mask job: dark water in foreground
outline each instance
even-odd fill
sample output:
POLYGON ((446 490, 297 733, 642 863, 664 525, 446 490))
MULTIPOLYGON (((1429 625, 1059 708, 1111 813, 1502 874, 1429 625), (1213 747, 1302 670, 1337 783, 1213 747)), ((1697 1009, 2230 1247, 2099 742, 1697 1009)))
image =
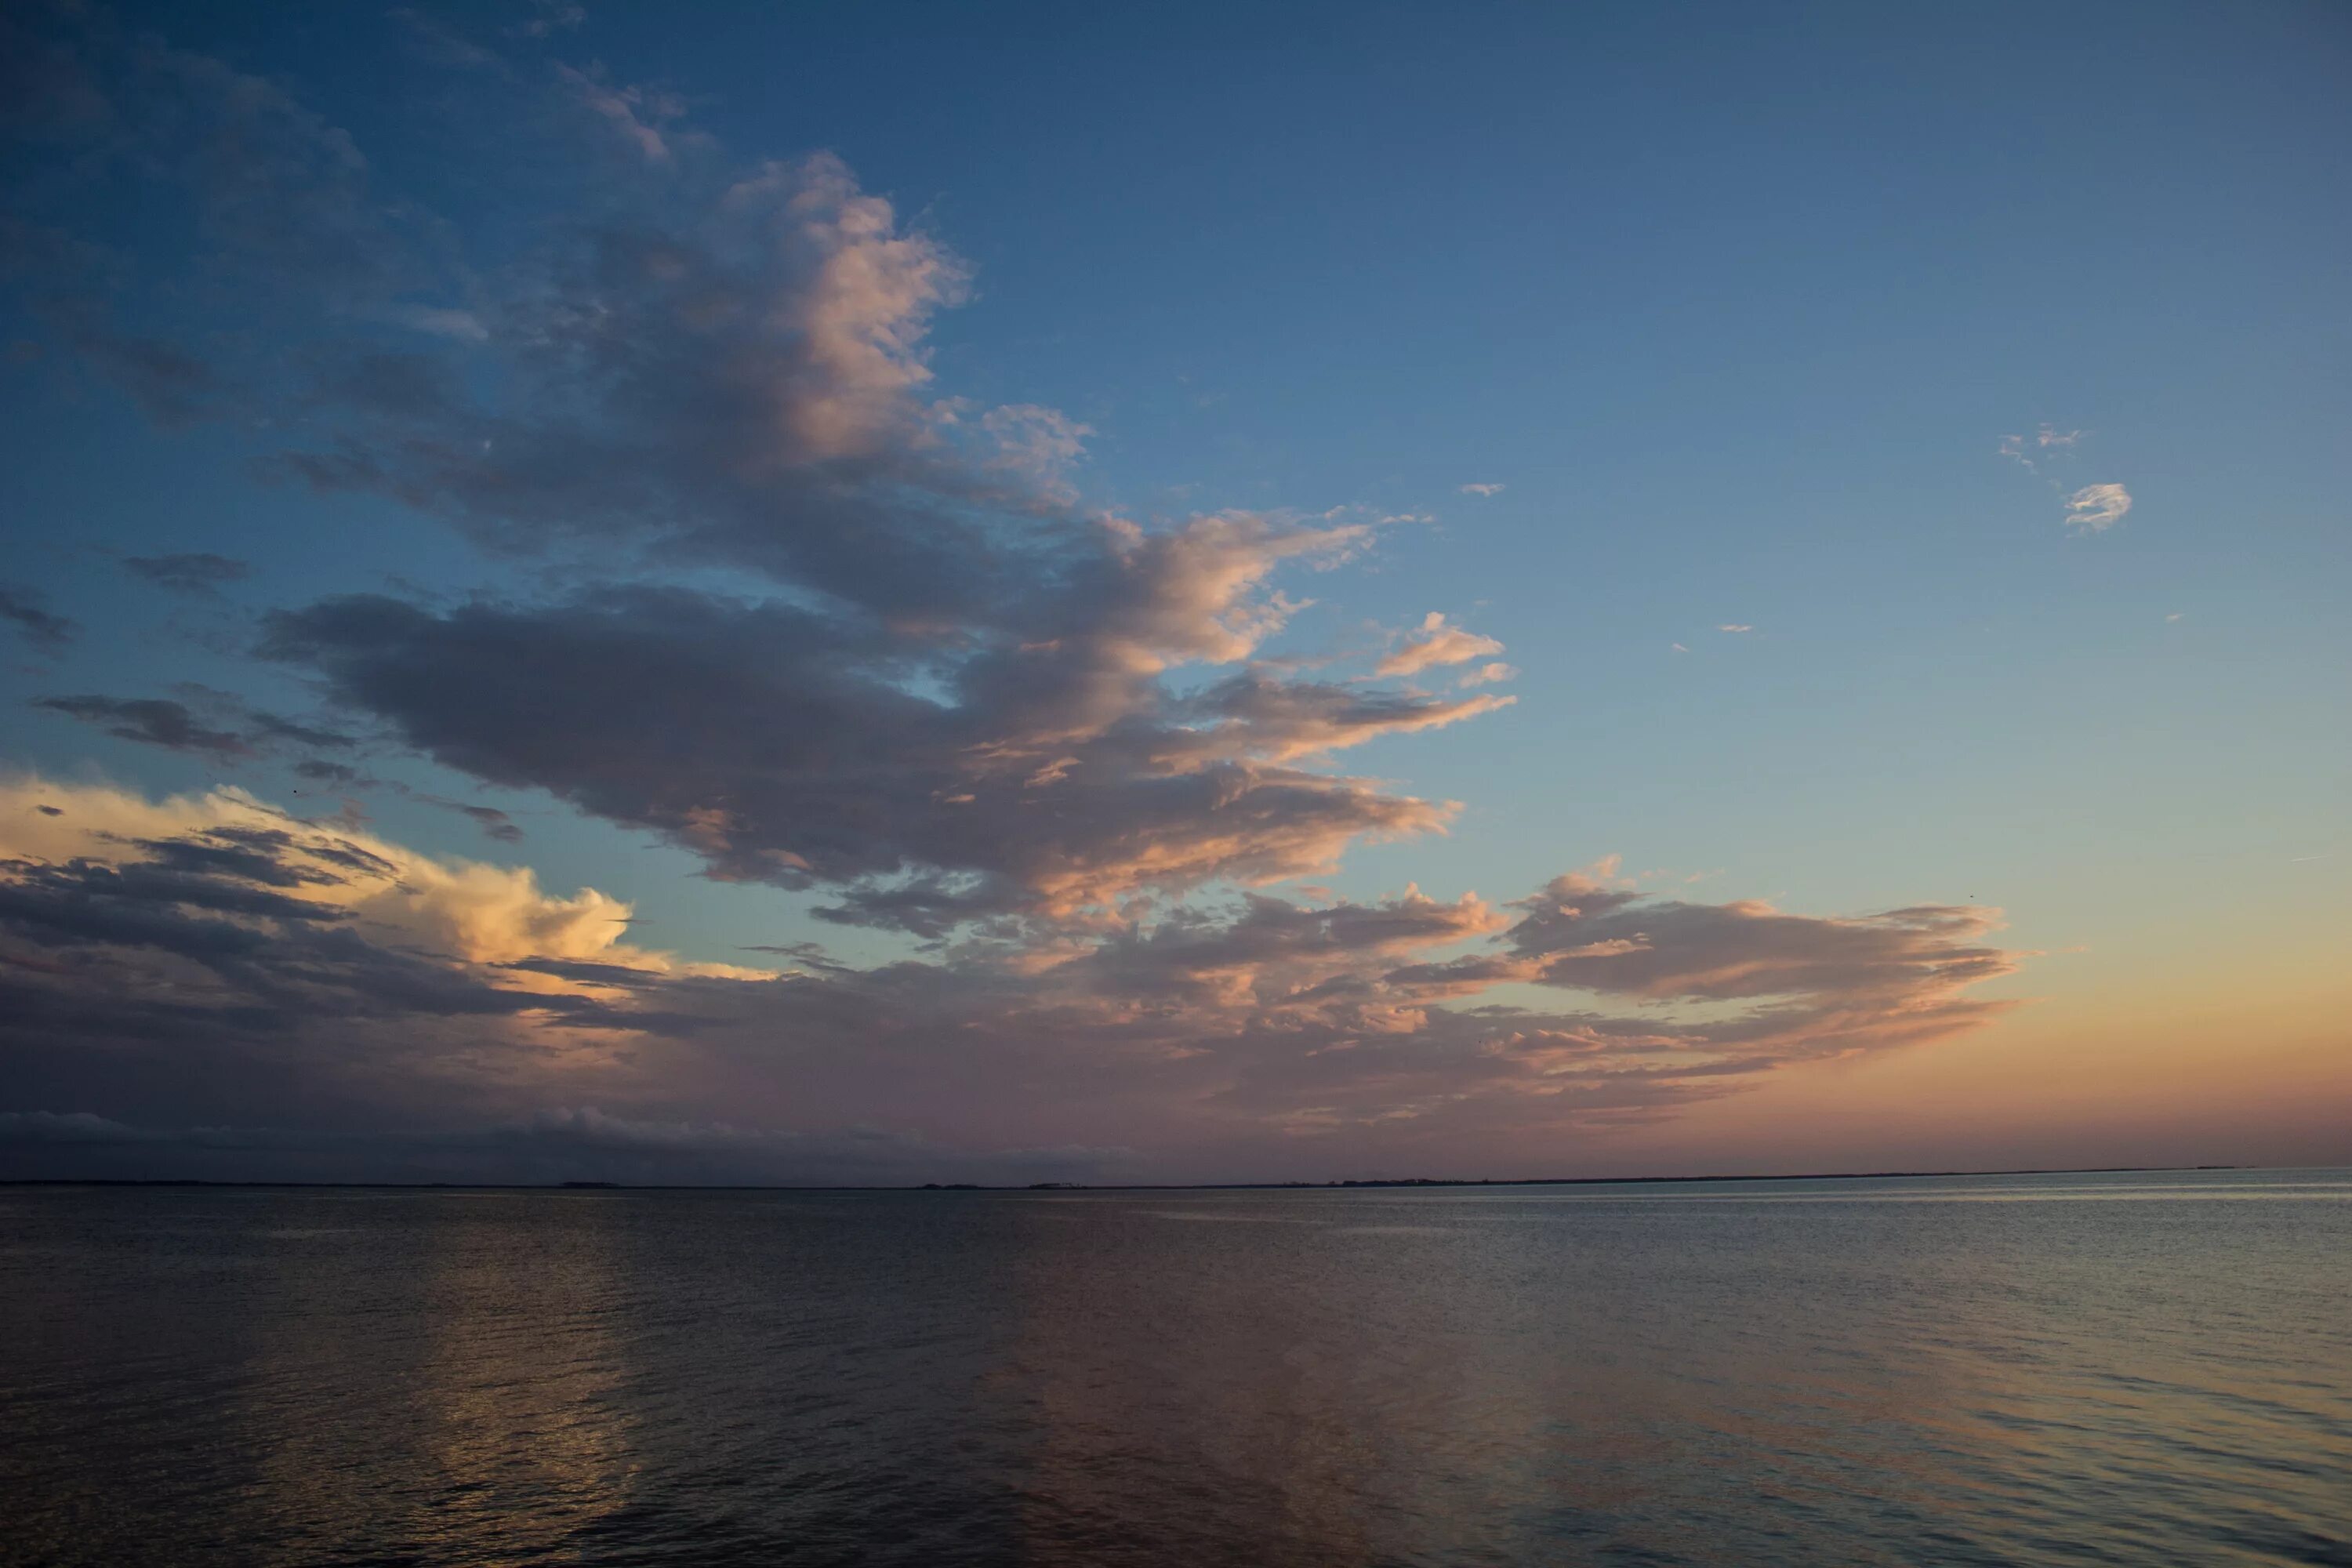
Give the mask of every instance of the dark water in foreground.
POLYGON ((1403 1192, 861 1194, 0 1190, 0 1559, 11 1563, 2352 1563, 2352 1172, 1403 1192))

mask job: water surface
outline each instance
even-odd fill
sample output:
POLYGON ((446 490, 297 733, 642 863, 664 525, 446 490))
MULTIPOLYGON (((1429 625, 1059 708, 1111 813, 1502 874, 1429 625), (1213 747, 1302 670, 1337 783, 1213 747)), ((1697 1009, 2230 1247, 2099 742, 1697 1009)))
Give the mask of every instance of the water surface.
POLYGON ((0 1204, 0 1562, 51 1563, 2352 1563, 2352 1172, 2272 1172, 1549 1188, 1244 1192, 840 1194, 15 1188, 0 1204))

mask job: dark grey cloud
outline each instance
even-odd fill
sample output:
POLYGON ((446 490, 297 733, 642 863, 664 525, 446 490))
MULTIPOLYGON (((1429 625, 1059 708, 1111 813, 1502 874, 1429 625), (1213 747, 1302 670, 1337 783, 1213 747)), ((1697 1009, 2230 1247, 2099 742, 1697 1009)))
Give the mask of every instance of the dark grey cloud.
POLYGON ((34 589, 0 584, 0 621, 10 623, 27 642, 43 652, 52 653, 62 650, 74 637, 79 629, 74 621, 47 610, 45 597, 34 589))
POLYGON ((520 843, 527 836, 508 812, 495 807, 464 802, 395 783, 392 787, 404 796, 466 816, 488 838, 496 842, 509 845, 520 843))
POLYGON ((394 725, 406 742, 446 764, 502 786, 545 789, 596 816, 663 832, 731 878, 841 888, 835 916, 935 934, 959 921, 994 913, 1066 910, 1150 887, 1177 890, 1222 876, 1253 879, 1323 868, 1355 837, 1423 831, 1443 823, 1444 809, 1352 779, 1257 759, 1254 750, 1289 753, 1444 721, 1463 706, 1400 693, 1370 697, 1317 688, 1278 712, 1224 690, 1205 700, 1171 700, 1152 681, 1066 663, 1088 658, 1064 647, 1000 650, 955 665, 944 652, 927 660, 884 631, 791 605, 731 602, 678 589, 612 589, 554 605, 470 605, 443 615, 380 596, 333 601, 273 618, 268 651, 320 672, 334 698, 394 725))
POLYGON ((476 822, 487 837, 498 842, 509 844, 520 843, 525 837, 523 830, 513 821, 509 814, 497 808, 475 805, 460 805, 457 809, 476 822))
POLYGON ((215 364, 192 349, 163 338, 122 331, 108 324, 94 308, 84 308, 76 302, 61 302, 45 312, 70 349, 133 399, 149 417, 167 428, 179 428, 231 413, 232 386, 215 364))
POLYGON ((175 689, 185 699, 121 698, 99 694, 68 695, 34 700, 33 706, 100 726, 113 736, 165 750, 205 755, 224 763, 287 751, 351 751, 359 743, 350 735, 250 707, 236 697, 193 683, 184 683, 175 689))
POLYGON ((210 727, 200 721, 184 703, 163 699, 127 699, 94 694, 37 699, 32 705, 103 727, 110 735, 167 750, 204 753, 225 759, 254 755, 255 746, 245 737, 231 731, 210 727))
MULTIPOLYGON (((355 765, 312 756, 294 763, 289 770, 294 776, 312 784, 352 792, 371 790, 386 783, 355 765)), ((299 785, 294 787, 294 794, 302 794, 299 785)))
POLYGON ((447 225, 413 204, 377 189, 373 165, 346 132, 278 83, 120 23, 101 7, 37 5, 16 7, 13 56, 44 59, 43 78, 73 88, 27 96, 9 130, 21 151, 0 173, 13 212, 13 281, 30 312, 67 356, 128 395, 150 417, 173 427, 235 416, 268 427, 299 425, 302 412, 285 374, 288 352, 319 332, 365 339, 367 324, 437 319, 425 301, 463 292, 447 225), (176 247, 188 270, 156 288, 132 288, 144 270, 129 260, 160 231, 185 237, 176 247))
POLYGON ((124 569, 136 576, 171 591, 193 595, 215 594, 223 584, 246 579, 251 574, 250 563, 211 552, 186 552, 151 556, 131 556, 122 560, 124 569))

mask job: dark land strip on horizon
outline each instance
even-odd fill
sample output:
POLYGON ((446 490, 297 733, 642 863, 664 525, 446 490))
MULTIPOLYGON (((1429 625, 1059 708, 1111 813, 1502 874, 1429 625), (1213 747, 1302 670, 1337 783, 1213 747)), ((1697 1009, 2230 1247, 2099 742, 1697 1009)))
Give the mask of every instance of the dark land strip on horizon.
POLYGON ((1102 1184, 1059 1182, 1005 1184, 944 1183, 876 1184, 714 1184, 625 1183, 598 1180, 523 1183, 412 1181, 330 1182, 171 1178, 0 1177, 0 1187, 194 1187, 243 1189, 528 1192, 751 1192, 844 1193, 975 1192, 1006 1194, 1038 1192, 1137 1193, 1241 1191, 1313 1192, 1340 1190, 1684 1184, 1714 1183, 1817 1182, 2053 1175, 2134 1174, 2307 1169, 2226 1164, 2180 1166, 2052 1167, 1985 1170, 1909 1170, 1766 1173, 1505 1178, 1370 1178, 1322 1181, 1102 1184))

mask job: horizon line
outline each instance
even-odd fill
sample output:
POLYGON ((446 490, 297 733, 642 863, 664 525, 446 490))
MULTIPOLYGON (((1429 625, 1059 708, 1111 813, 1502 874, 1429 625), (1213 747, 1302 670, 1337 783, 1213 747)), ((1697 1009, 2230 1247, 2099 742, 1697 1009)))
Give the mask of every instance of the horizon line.
POLYGON ((1492 1178, 1365 1178, 1304 1181, 1098 1184, 1064 1181, 1011 1184, 929 1182, 895 1184, 632 1183, 593 1179, 572 1179, 546 1182, 235 1180, 195 1177, 0 1177, 0 1187, 206 1187, 252 1189, 587 1193, 606 1192, 994 1193, 1297 1191, 1522 1186, 1673 1184, 1815 1181, 1849 1181, 2048 1175, 2338 1170, 2352 1166, 2221 1164, 1916 1170, 1492 1178))

